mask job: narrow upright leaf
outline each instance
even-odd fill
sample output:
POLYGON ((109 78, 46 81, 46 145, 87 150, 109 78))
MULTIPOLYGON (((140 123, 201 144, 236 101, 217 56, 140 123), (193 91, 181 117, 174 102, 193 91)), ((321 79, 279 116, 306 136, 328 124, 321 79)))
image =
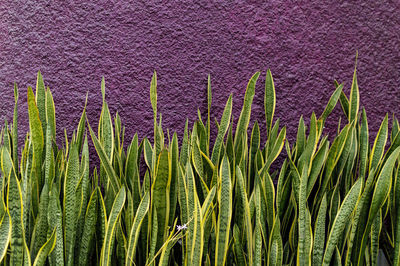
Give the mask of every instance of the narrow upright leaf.
POLYGON ((23 257, 24 251, 23 247, 24 243, 24 229, 22 218, 23 209, 22 198, 21 190, 19 181, 12 166, 10 170, 5 170, 5 163, 12 161, 7 149, 2 148, 1 164, 3 171, 7 174, 8 178, 7 195, 7 205, 11 220, 12 227, 11 228, 11 237, 10 260, 10 265, 22 265, 23 261, 23 257))
POLYGON ((358 179, 346 196, 342 203, 338 212, 335 218, 328 237, 325 251, 323 259, 323 265, 329 265, 336 246, 341 235, 346 225, 349 221, 349 217, 354 210, 361 192, 362 184, 361 179, 358 179))
POLYGON ((227 257, 228 246, 229 242, 229 235, 232 213, 232 197, 231 180, 230 167, 229 162, 226 156, 223 159, 219 176, 220 180, 220 187, 218 190, 219 214, 218 215, 216 244, 215 259, 215 265, 225 265, 227 257))
POLYGON ((0 261, 1 263, 3 259, 6 254, 7 249, 10 242, 11 236, 11 221, 9 212, 7 211, 4 216, 0 221, 0 261))
POLYGON ((360 247, 360 251, 358 255, 358 263, 361 263, 364 257, 365 251, 370 234, 370 230, 374 220, 379 210, 383 205, 389 195, 392 184, 392 177, 394 165, 399 156, 400 150, 399 146, 390 156, 383 166, 381 171, 376 182, 369 210, 368 219, 365 228, 360 247))
POLYGON ((325 194, 321 202, 320 209, 319 207, 316 223, 315 221, 314 238, 313 246, 312 261, 312 265, 321 265, 322 263, 324 251, 325 241, 325 231, 326 225, 325 223, 326 219, 327 203, 326 194, 325 194))
POLYGON ((143 220, 149 209, 150 195, 149 193, 146 193, 139 205, 139 206, 137 210, 129 237, 127 252, 126 260, 125 264, 126 266, 131 265, 133 265, 134 261, 135 254, 137 242, 139 237, 140 230, 143 220))
POLYGON ((40 249, 34 262, 33 266, 43 266, 45 263, 48 256, 53 250, 55 246, 56 242, 56 229, 55 227, 50 237, 47 241, 40 249))
POLYGON ((230 95, 225 106, 222 117, 221 118, 220 125, 218 129, 218 133, 216 138, 211 157, 211 160, 214 165, 216 165, 218 158, 219 160, 221 149, 222 144, 223 146, 223 141, 226 133, 229 127, 231 117, 232 109, 232 95, 230 95))
POLYGON ((13 121, 12 131, 13 147, 12 152, 13 152, 12 156, 13 158, 13 162, 16 167, 16 172, 17 176, 19 172, 18 161, 18 96, 18 90, 16 82, 14 85, 14 96, 15 102, 14 106, 13 121))
POLYGON ((72 145, 71 148, 68 161, 66 170, 64 188, 64 228, 65 250, 65 254, 67 265, 74 265, 74 255, 75 237, 77 217, 76 206, 76 201, 75 192, 79 177, 79 158, 78 151, 76 145, 72 145))
POLYGON ((156 121, 157 115, 157 75, 156 71, 154 71, 151 82, 150 87, 150 96, 151 104, 153 109, 153 113, 155 121, 156 121))
POLYGON ((125 188, 123 185, 115 198, 107 224, 105 237, 101 253, 101 265, 111 265, 111 260, 112 250, 116 228, 117 223, 121 214, 122 209, 124 205, 126 196, 125 188))
POLYGON ((51 138, 49 139, 54 139, 55 141, 56 135, 56 126, 55 107, 53 97, 51 92, 49 88, 48 88, 46 92, 46 124, 50 127, 51 131, 51 138))
POLYGON ((42 124, 42 132, 44 133, 46 129, 46 95, 44 82, 40 71, 39 70, 37 75, 36 92, 36 102, 38 110, 40 120, 42 124))
POLYGON ((157 164, 157 169, 156 176, 153 182, 151 190, 152 194, 152 203, 157 209, 158 231, 157 250, 159 249, 167 236, 166 233, 167 228, 169 219, 170 201, 170 194, 171 170, 170 168, 171 160, 169 152, 165 149, 160 153, 157 164))
POLYGON ((265 85, 264 105, 266 121, 267 129, 268 133, 271 131, 274 114, 276 102, 275 88, 273 78, 270 69, 267 70, 265 85))
POLYGON ((377 167, 383 156, 387 140, 388 134, 388 116, 387 113, 380 127, 374 142, 373 148, 372 148, 370 156, 370 161, 369 170, 373 169, 377 169, 377 167))
POLYGON ((234 142, 235 148, 236 148, 239 143, 238 143, 243 134, 247 134, 247 129, 249 124, 251 113, 251 108, 253 100, 255 93, 255 86, 258 78, 260 74, 259 72, 256 72, 249 81, 247 86, 242 109, 237 125, 234 142))
POLYGON ((331 96, 320 118, 323 122, 323 125, 329 115, 333 110, 336 105, 341 93, 343 88, 343 84, 340 84, 331 96))
POLYGON ((358 53, 357 51, 356 57, 356 61, 354 70, 353 79, 351 87, 349 109, 349 122, 351 122, 357 119, 358 115, 359 105, 359 90, 357 80, 356 70, 357 68, 357 61, 358 53))

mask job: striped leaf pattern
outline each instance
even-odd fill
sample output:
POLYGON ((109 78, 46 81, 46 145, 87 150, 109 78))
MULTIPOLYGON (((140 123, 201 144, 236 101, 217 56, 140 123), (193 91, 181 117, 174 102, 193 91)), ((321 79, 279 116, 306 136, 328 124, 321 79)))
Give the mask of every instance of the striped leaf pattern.
POLYGON ((360 107, 360 95, 355 68, 350 89, 336 82, 325 108, 299 120, 296 139, 288 143, 286 129, 275 116, 276 100, 275 84, 270 69, 265 74, 264 104, 265 123, 251 120, 253 100, 263 96, 256 88, 260 72, 255 73, 249 80, 238 120, 233 117, 234 96, 229 95, 220 118, 215 119, 212 107, 211 76, 207 83, 207 110, 199 109, 196 122, 187 120, 182 134, 163 130, 161 110, 157 105, 157 73, 153 72, 149 93, 153 114, 153 132, 149 137, 127 136, 120 116, 113 113, 106 100, 105 78, 101 82, 102 107, 95 130, 90 126, 86 108, 88 96, 82 104, 82 113, 74 132, 65 132, 63 146, 59 146, 56 125, 56 110, 53 97, 39 71, 35 92, 28 87, 27 96, 29 131, 20 148, 18 125, 18 87, 14 84, 14 111, 12 124, 5 123, 0 135, 0 265, 307 265, 377 265, 383 257, 391 266, 400 264, 400 125, 396 117, 385 116, 374 140, 370 139, 367 111, 360 107), (337 134, 328 136, 324 128, 338 104, 347 120, 338 122, 337 134))

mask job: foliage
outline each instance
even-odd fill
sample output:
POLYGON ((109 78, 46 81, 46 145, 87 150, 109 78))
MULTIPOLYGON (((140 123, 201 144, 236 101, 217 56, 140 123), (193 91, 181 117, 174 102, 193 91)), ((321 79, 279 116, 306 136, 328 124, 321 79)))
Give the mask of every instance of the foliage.
POLYGON ((191 129, 187 121, 180 148, 176 132, 170 137, 169 131, 164 132, 157 108, 157 78, 155 72, 150 85, 150 95, 154 118, 153 144, 147 137, 140 141, 136 134, 126 146, 125 130, 118 115, 111 116, 106 100, 104 78, 101 84, 103 101, 97 132, 90 126, 86 116, 86 103, 77 128, 69 140, 66 136, 64 148, 56 145, 56 114, 52 94, 45 86, 39 71, 35 95, 30 87, 27 94, 30 130, 22 147, 18 146, 18 90, 15 85, 15 105, 12 127, 6 123, 1 133, 0 224, 0 265, 260 265, 376 265, 378 256, 382 250, 390 264, 400 265, 400 128, 398 120, 394 118, 390 132, 386 115, 371 148, 366 111, 359 109, 359 93, 355 70, 349 98, 343 93, 343 85, 338 84, 321 116, 312 115, 307 129, 304 119, 300 118, 296 141, 291 145, 286 139, 286 130, 274 117, 276 99, 273 79, 269 69, 266 75, 264 97, 266 132, 261 132, 258 122, 254 122, 249 136, 251 108, 259 73, 252 76, 247 86, 242 109, 234 131, 232 111, 232 95, 228 98, 220 121, 216 121, 217 135, 213 146, 210 140, 212 94, 209 77, 208 82, 208 110, 205 122, 200 116, 191 129), (326 120, 338 102, 347 118, 346 124, 339 125, 336 136, 329 138, 323 131, 326 120), (277 171, 272 171, 271 166, 285 147, 286 153, 283 162, 277 171), (91 171, 90 162, 97 155, 101 163, 91 171), (89 154, 89 138, 93 142, 97 154, 89 154))

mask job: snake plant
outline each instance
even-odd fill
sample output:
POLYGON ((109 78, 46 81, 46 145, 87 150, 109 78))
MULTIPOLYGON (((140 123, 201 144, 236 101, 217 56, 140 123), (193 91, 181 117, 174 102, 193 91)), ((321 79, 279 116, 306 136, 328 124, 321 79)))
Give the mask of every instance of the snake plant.
POLYGON ((400 125, 395 116, 389 131, 389 116, 385 117, 374 140, 370 139, 366 110, 360 108, 360 97, 355 68, 349 96, 344 93, 344 85, 337 83, 325 108, 319 116, 314 112, 309 119, 300 118, 296 138, 290 144, 286 137, 286 128, 274 117, 276 101, 274 81, 270 70, 266 71, 264 93, 255 90, 261 73, 255 73, 248 82, 239 118, 235 121, 232 114, 233 96, 229 95, 220 119, 216 120, 216 136, 211 136, 212 104, 211 80, 208 76, 206 117, 204 121, 200 109, 195 123, 187 121, 182 134, 171 133, 162 129, 162 116, 157 109, 157 76, 155 71, 150 84, 150 97, 153 113, 153 132, 139 141, 138 135, 125 136, 125 129, 119 115, 112 116, 106 100, 106 89, 104 77, 101 83, 102 107, 98 122, 89 121, 86 115, 87 98, 75 131, 66 133, 62 147, 56 140, 56 110, 51 91, 44 83, 42 75, 38 73, 35 91, 29 87, 27 93, 29 128, 23 143, 19 142, 18 119, 19 89, 14 85, 15 104, 12 125, 5 122, 0 135, 1 176, 0 181, 0 265, 305 265, 377 265, 382 258, 390 265, 400 265, 400 125), (346 122, 339 121, 336 134, 329 136, 324 130, 327 119, 336 106, 342 109, 346 122), (265 121, 253 121, 251 117, 253 98, 263 96, 264 100, 265 121), (95 154, 89 148, 92 142, 95 154))

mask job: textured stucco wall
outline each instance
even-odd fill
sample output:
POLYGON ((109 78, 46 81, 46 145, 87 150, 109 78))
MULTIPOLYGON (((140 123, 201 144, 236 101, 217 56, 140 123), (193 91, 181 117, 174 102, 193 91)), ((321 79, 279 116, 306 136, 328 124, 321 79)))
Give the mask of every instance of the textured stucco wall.
MULTIPOLYGON (((150 79, 154 68, 158 73, 159 110, 163 113, 163 126, 182 134, 186 117, 193 123, 198 107, 205 115, 206 107, 206 75, 211 73, 213 93, 213 115, 219 118, 228 95, 234 93, 234 116, 238 118, 247 81, 255 71, 261 70, 263 74, 257 86, 252 118, 263 122, 263 82, 266 69, 271 68, 275 81, 277 96, 276 117, 280 117, 283 125, 288 125, 289 139, 293 139, 301 113, 308 119, 314 109, 319 116, 334 89, 333 79, 345 82, 346 94, 350 87, 356 50, 359 51, 358 73, 362 107, 366 107, 372 134, 378 129, 381 120, 386 112, 399 114, 400 54, 400 4, 396 1, 226 1, 219 3, 212 1, 129 1, 23 1, 5 0, 0 3, 0 119, 11 118, 13 106, 13 81, 17 82, 20 89, 20 132, 28 130, 26 99, 26 87, 35 85, 36 72, 40 69, 55 98, 57 115, 57 130, 60 138, 65 127, 71 132, 78 122, 83 106, 86 92, 89 92, 88 118, 94 125, 100 113, 101 101, 100 83, 102 75, 106 77, 107 99, 113 115, 118 110, 127 129, 127 141, 138 131, 140 137, 151 135, 152 119, 149 92, 150 79)), ((329 122, 332 129, 336 123, 329 122)), ((335 110, 337 116, 341 111, 335 110)))

